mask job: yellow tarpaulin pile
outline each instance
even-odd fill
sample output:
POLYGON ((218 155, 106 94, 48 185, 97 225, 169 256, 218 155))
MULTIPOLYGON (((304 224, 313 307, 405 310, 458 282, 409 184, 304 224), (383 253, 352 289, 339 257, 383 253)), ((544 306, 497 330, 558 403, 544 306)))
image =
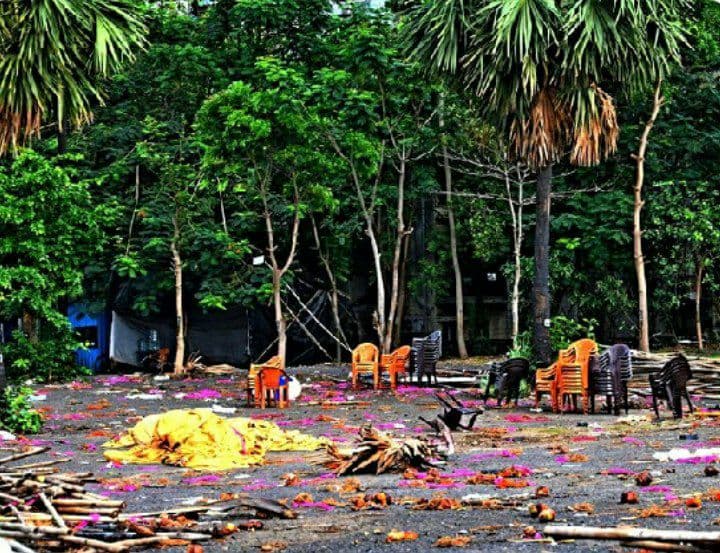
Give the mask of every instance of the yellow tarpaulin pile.
POLYGON ((272 422, 245 418, 225 419, 215 414, 209 409, 193 409, 189 410, 172 410, 165 413, 147 416, 117 440, 106 442, 103 447, 110 448, 104 454, 107 459, 119 462, 149 464, 161 463, 203 470, 223 470, 246 467, 262 463, 267 451, 304 451, 315 450, 327 444, 328 440, 311 436, 295 431, 284 431, 272 422))

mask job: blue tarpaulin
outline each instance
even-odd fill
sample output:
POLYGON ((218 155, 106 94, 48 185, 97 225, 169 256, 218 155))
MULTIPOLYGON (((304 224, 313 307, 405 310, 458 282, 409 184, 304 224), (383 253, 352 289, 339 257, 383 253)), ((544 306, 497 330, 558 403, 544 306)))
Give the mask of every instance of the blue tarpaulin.
POLYGON ((107 361, 107 356, 109 345, 109 331, 108 317, 106 313, 94 313, 87 311, 85 304, 70 304, 68 311, 68 317, 72 327, 79 335, 81 341, 86 344, 85 348, 76 351, 76 360, 79 365, 86 367, 95 372, 99 371, 103 362, 107 361))

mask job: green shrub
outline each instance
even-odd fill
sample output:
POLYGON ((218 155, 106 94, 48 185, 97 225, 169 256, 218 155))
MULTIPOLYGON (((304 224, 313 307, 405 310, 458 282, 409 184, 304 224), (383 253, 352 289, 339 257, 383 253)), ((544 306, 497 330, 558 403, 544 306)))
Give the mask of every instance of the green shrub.
POLYGON ((15 331, 11 341, 3 345, 3 349, 8 379, 16 381, 21 381, 31 378, 39 382, 46 382, 71 379, 90 373, 86 368, 78 366, 75 360, 75 350, 81 346, 69 328, 58 329, 52 328, 50 332, 42 332, 37 340, 30 340, 20 331, 15 331))
POLYGON ((28 434, 38 433, 42 429, 43 423, 42 415, 36 410, 32 406, 29 400, 32 390, 25 387, 17 387, 9 386, 0 393, 0 427, 13 433, 28 434))
POLYGON ((523 358, 528 360, 532 359, 532 334, 529 330, 519 333, 517 336, 516 343, 507 353, 508 358, 523 358))
POLYGON ((595 339, 594 331, 597 324, 596 319, 583 319, 582 323, 564 316, 554 316, 551 321, 551 325, 549 330, 551 346, 553 352, 557 352, 562 349, 566 349, 572 342, 585 337, 595 339))

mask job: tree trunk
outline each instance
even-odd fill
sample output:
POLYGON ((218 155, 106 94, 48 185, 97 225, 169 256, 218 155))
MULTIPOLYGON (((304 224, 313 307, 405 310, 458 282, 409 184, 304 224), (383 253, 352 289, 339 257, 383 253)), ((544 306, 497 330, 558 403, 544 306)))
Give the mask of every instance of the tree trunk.
POLYGON ((701 314, 702 283, 704 270, 704 260, 702 257, 698 259, 696 268, 695 291, 695 317, 698 346, 699 351, 704 349, 701 314))
MULTIPOLYGON (((461 359, 466 359, 468 356, 464 335, 464 299, 462 275, 457 250, 457 242, 454 210, 452 196, 452 175, 447 147, 443 137, 440 139, 443 140, 442 146, 443 164, 445 183, 445 190, 447 197, 447 202, 448 218, 450 238, 450 248, 454 274, 455 296, 456 326, 456 338, 458 350, 458 354, 461 359)), ((440 127, 444 127, 444 122, 441 118, 440 127)))
POLYGON ((282 275, 279 270, 273 269, 272 283, 273 285, 273 295, 275 318, 278 335, 278 356, 282 359, 281 368, 285 368, 285 364, 287 349, 287 323, 282 309, 281 282, 282 275))
POLYGON ((339 294, 337 285, 337 281, 331 267, 328 255, 323 252, 318 228, 314 216, 311 215, 311 220, 315 242, 319 257, 325 269, 331 288, 330 298, 331 300, 331 309, 337 334, 336 345, 336 361, 339 363, 342 357, 342 349, 340 339, 347 343, 347 339, 343 331, 339 311, 339 294))
POLYGON ((647 303, 647 288, 644 259, 642 245, 641 214, 644 203, 642 196, 642 190, 644 182, 644 164, 649 135, 664 100, 661 95, 661 80, 658 80, 655 89, 651 116, 645 125, 640 141, 637 155, 633 155, 636 161, 636 176, 634 190, 633 237, 634 262, 636 271, 638 292, 639 350, 649 353, 649 317, 647 303))
POLYGON ((297 247, 299 231, 300 215, 298 210, 299 202, 299 195, 296 181, 293 181, 294 195, 294 213, 291 234, 291 246, 284 265, 280 266, 277 259, 272 216, 267 202, 268 198, 267 181, 263 181, 260 188, 264 209, 264 214, 268 244, 268 253, 272 270, 272 287, 276 326, 278 334, 278 355, 281 359, 280 368, 285 368, 287 348, 287 322, 284 315, 281 294, 282 278, 289 269, 293 262, 297 247))
POLYGON ((398 306, 395 321, 395 339, 399 341, 401 338, 403 317, 404 318, 406 299, 407 293, 406 289, 407 275, 407 266, 410 242, 410 237, 406 235, 403 245, 403 249, 400 276, 400 293, 398 299, 398 306))
POLYGON ((386 327, 385 312, 385 292, 384 281, 382 271, 381 256, 376 238, 372 228, 372 221, 368 219, 366 231, 370 239, 376 274, 377 298, 377 303, 375 315, 375 325, 381 346, 384 344, 384 340, 386 327))
POLYGON ((517 340, 519 332, 519 315, 520 283, 522 274, 521 259, 521 252, 523 237, 522 216, 523 212, 524 190, 522 178, 518 180, 518 197, 516 203, 513 197, 512 189, 509 172, 505 173, 507 197, 512 219, 514 266, 513 288, 511 299, 512 335, 513 347, 517 347, 517 340))
POLYGON ((397 313, 400 291, 400 269, 403 241, 408 233, 406 230, 404 219, 404 192, 407 168, 404 148, 399 164, 398 189, 397 220, 395 244, 392 264, 391 281, 391 288, 390 307, 386 325, 385 337, 382 345, 383 353, 389 353, 392 349, 395 326, 394 322, 397 313))
POLYGON ((179 230, 179 226, 176 215, 173 219, 174 231, 171 243, 171 250, 173 258, 173 265, 175 280, 175 298, 176 320, 176 347, 174 363, 174 374, 182 374, 184 370, 185 338, 185 330, 183 304, 183 284, 182 261, 178 246, 178 242, 180 234, 179 230))
POLYGON ((536 216, 535 239, 535 275, 533 287, 534 301, 534 347, 536 359, 540 366, 548 366, 551 358, 549 329, 545 321, 550 319, 549 266, 549 250, 550 216, 552 181, 552 164, 537 170, 536 216))
POLYGON ((38 343, 38 336, 36 320, 33 314, 27 311, 24 311, 22 317, 22 326, 23 332, 27 338, 31 343, 38 343))
MULTIPOLYGON (((345 161, 350 169, 359 204, 361 208, 366 227, 365 231, 370 241, 377 283, 377 304, 374 316, 374 322, 380 345, 383 346, 385 337, 386 326, 385 311, 385 287, 381 259, 381 254, 374 229, 373 214, 374 205, 367 206, 361 185, 359 173, 354 163, 342 150, 332 134, 328 134, 328 139, 339 157, 345 161)), ((385 156, 381 153, 375 186, 379 183, 385 156)))

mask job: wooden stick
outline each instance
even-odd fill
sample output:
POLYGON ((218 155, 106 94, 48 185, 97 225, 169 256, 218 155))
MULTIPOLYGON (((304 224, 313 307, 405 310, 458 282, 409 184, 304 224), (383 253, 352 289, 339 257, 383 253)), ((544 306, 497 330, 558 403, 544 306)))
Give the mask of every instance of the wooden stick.
POLYGON ((201 506, 188 507, 176 508, 170 508, 159 511, 135 513, 128 513, 119 515, 118 520, 122 521, 134 518, 148 518, 160 516, 164 514, 172 515, 176 514, 199 513, 205 512, 210 509, 210 505, 205 505, 201 506))
POLYGON ((59 527, 67 532, 68 528, 65 522, 47 497, 44 492, 39 493, 39 497, 45 506, 51 516, 53 520, 59 527))
POLYGON ((626 528, 586 527, 555 525, 548 525, 543 529, 542 534, 550 536, 564 538, 595 539, 602 540, 646 540, 675 543, 680 542, 712 542, 720 544, 720 531, 713 531, 709 532, 703 531, 661 530, 642 528, 626 528))
POLYGON ((27 451, 15 453, 6 457, 0 459, 0 465, 17 460, 45 452, 50 450, 50 446, 45 446, 43 447, 38 447, 27 451))
POLYGON ((669 543, 646 540, 639 541, 623 542, 619 545, 627 547, 659 551, 687 553, 710 553, 712 550, 691 545, 683 545, 675 543, 669 543))
POLYGON ((11 550, 20 553, 37 553, 32 549, 27 547, 20 543, 15 540, 8 540, 11 550))
POLYGON ((62 463, 68 462, 72 459, 68 458, 61 458, 57 459, 48 461, 34 463, 23 465, 19 465, 11 467, 12 470, 17 471, 32 469, 47 467, 62 463))
POLYGON ((0 493, 0 499, 4 499, 8 501, 19 503, 24 503, 24 500, 20 498, 13 495, 1 492, 0 493))
POLYGON ((119 509, 112 507, 95 507, 79 506, 75 507, 71 506, 64 506, 59 508, 59 512, 65 514, 63 513, 74 514, 88 514, 96 513, 101 515, 105 515, 114 516, 118 514, 119 509))
POLYGON ((109 507, 120 508, 124 507, 125 503, 119 500, 108 500, 86 499, 58 499, 53 500, 54 505, 58 507, 79 507, 83 506, 88 507, 109 507))

